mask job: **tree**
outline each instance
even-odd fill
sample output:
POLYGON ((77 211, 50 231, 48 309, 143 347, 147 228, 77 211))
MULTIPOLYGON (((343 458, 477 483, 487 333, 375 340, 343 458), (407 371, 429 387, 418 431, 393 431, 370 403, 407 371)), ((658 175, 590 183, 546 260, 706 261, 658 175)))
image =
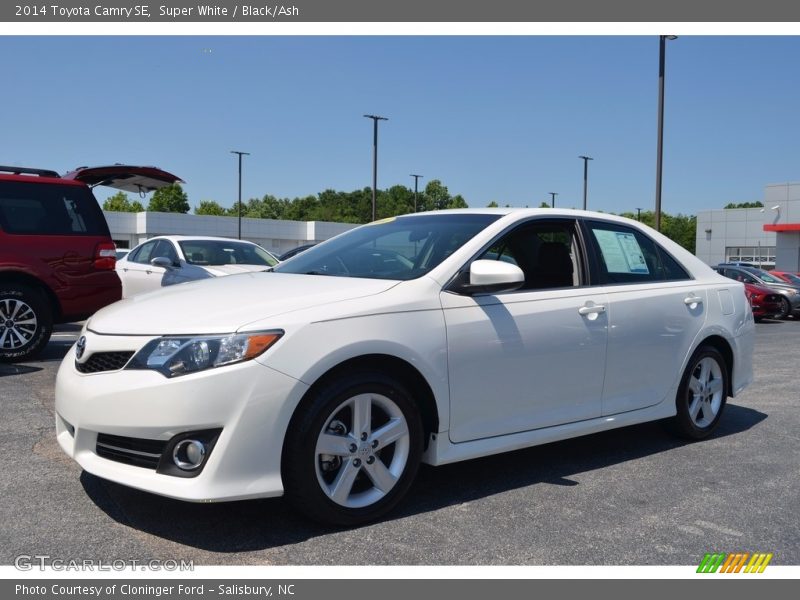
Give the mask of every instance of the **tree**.
POLYGON ((542 201, 539 206, 539 208, 551 208, 551 205, 548 203, 544 201, 542 201))
POLYGON ((205 215, 222 216, 226 215, 226 209, 216 202, 212 200, 202 200, 198 206, 194 210, 195 215, 205 215))
POLYGON ((131 204, 131 211, 134 212, 144 212, 145 208, 139 200, 134 200, 131 204))
POLYGON ((154 212, 189 213, 190 208, 187 195, 179 184, 176 183, 159 189, 155 191, 149 203, 147 210, 154 212))
POLYGON ((724 209, 752 208, 760 208, 764 206, 761 201, 757 201, 753 202, 730 203, 725 206, 724 209))
POLYGON ((497 202, 493 200, 488 204, 487 205, 488 208, 495 208, 499 207, 498 203, 497 202))
MULTIPOLYGON (((102 206, 103 210, 118 212, 135 212, 133 207, 126 193, 120 191, 105 200, 102 206)), ((137 205, 142 206, 138 202, 137 200, 137 205)))

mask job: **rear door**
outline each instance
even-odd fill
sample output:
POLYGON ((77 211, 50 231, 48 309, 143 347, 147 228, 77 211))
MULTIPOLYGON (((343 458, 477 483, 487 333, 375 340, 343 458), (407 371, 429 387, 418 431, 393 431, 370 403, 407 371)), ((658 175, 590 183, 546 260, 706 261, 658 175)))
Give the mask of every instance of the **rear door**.
POLYGON ((592 249, 594 276, 608 298, 608 346, 602 404, 603 416, 644 408, 661 402, 678 379, 682 365, 705 321, 707 296, 704 285, 697 282, 662 248, 642 232, 622 224, 599 221, 586 221, 586 238, 592 249))
POLYGON ((184 181, 172 174, 155 167, 147 166, 138 166, 115 164, 115 165, 95 167, 81 167, 63 176, 64 179, 80 181, 91 187, 102 185, 129 192, 139 193, 143 195, 147 193, 175 183, 184 183, 184 181))

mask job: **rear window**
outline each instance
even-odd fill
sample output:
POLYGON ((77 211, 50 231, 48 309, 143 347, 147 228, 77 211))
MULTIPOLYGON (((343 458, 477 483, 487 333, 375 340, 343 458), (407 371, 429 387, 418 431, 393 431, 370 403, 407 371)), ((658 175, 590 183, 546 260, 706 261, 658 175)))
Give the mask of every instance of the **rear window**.
POLYGON ((95 198, 87 188, 69 185, 16 182, 0 182, 0 227, 9 234, 32 235, 72 235, 109 236, 109 231, 101 210, 95 198))

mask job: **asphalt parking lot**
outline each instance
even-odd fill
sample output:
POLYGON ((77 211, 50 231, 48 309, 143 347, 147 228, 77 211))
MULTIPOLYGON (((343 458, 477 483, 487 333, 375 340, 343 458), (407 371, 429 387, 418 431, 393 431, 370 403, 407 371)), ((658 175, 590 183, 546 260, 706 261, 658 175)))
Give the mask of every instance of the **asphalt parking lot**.
POLYGON ((687 443, 668 436, 657 422, 439 468, 423 467, 408 500, 385 521, 354 530, 328 530, 299 518, 279 499, 217 504, 191 504, 161 498, 98 479, 86 473, 63 454, 54 439, 53 388, 57 366, 79 331, 76 325, 60 326, 40 361, 0 366, 0 463, 2 502, 0 537, 0 564, 12 564, 16 556, 39 554, 62 560, 194 560, 195 564, 228 564, 549 565, 554 564, 665 565, 698 564, 705 552, 773 552, 772 564, 800 564, 800 414, 797 370, 800 345, 800 320, 768 321, 756 325, 755 383, 731 403, 714 437, 699 443, 687 443))

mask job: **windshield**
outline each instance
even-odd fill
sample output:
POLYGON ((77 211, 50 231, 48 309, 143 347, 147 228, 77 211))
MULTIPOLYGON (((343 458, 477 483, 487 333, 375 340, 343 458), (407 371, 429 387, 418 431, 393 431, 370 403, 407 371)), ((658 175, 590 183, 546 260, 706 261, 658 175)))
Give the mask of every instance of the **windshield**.
POLYGON ((269 252, 254 244, 234 241, 220 240, 186 240, 178 242, 188 263, 193 265, 206 266, 233 265, 237 264, 260 265, 271 267, 277 264, 277 260, 269 252))
POLYGON ((763 270, 755 268, 749 268, 746 270, 756 275, 760 279, 765 282, 770 283, 774 283, 786 285, 787 282, 776 277, 763 270))
POLYGON ((398 280, 408 280, 420 277, 434 268, 475 235, 497 219, 500 215, 484 214, 427 214, 421 215, 411 215, 378 221, 349 231, 323 244, 310 249, 275 268, 274 272, 398 280))
POLYGON ((794 274, 790 273, 784 273, 780 276, 788 280, 791 284, 796 285, 800 285, 800 277, 794 274))

